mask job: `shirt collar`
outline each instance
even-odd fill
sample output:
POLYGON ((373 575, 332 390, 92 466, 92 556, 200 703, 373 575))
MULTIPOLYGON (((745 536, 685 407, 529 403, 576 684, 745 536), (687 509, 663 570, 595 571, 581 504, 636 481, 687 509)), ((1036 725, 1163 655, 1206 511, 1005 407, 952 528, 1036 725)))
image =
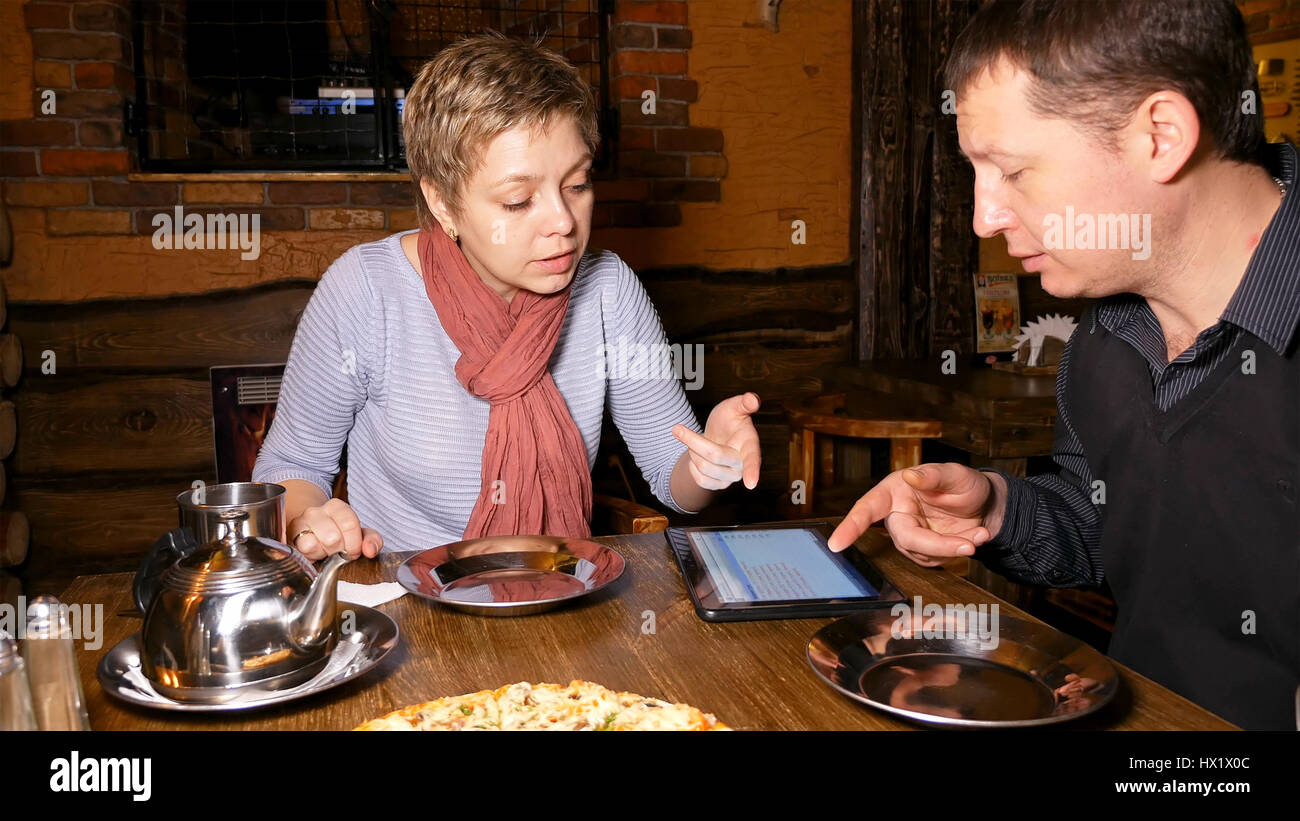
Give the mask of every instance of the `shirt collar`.
MULTIPOLYGON (((1287 191, 1276 213, 1265 230, 1236 291, 1220 318, 1235 324, 1267 343, 1280 355, 1285 355, 1300 323, 1300 191, 1295 190, 1299 163, 1296 147, 1287 142, 1266 146, 1265 164, 1271 174, 1283 181, 1287 191)), ((1143 298, 1133 294, 1119 294, 1099 300, 1093 319, 1113 332, 1133 321, 1146 306, 1143 298)))
POLYGON ((1263 234, 1238 288, 1220 318, 1243 328, 1267 343, 1281 355, 1285 354, 1300 322, 1300 196, 1296 192, 1297 150, 1291 143, 1269 144, 1266 160, 1270 173, 1282 180, 1287 191, 1277 212, 1263 234))

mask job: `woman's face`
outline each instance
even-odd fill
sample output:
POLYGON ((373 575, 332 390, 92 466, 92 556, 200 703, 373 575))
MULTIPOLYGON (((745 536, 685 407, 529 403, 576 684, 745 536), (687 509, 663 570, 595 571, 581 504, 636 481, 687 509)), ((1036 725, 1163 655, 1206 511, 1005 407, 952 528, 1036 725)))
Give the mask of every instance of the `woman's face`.
POLYGON ((452 216, 429 183, 421 185, 428 205, 444 230, 455 228, 463 253, 480 278, 509 302, 520 288, 544 295, 557 292, 569 285, 589 239, 594 198, 590 173, 592 159, 572 116, 556 119, 547 132, 532 133, 520 126, 499 134, 488 144, 482 165, 469 180, 462 197, 462 213, 452 216))

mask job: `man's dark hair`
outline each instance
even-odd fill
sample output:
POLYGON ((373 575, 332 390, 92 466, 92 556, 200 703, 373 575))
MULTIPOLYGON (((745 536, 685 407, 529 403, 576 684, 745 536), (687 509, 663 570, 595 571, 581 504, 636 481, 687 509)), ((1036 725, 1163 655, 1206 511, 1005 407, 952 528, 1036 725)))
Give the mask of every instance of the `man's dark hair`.
POLYGON ((1103 142, 1126 123, 1142 100, 1158 90, 1169 89, 1184 95, 1196 109, 1203 135, 1209 136, 1221 157, 1240 162, 1258 163, 1265 143, 1256 69, 1243 18, 1232 0, 990 0, 977 12, 955 42, 945 70, 945 84, 959 96, 978 75, 1002 57, 1032 77, 1027 101, 1036 114, 1070 119, 1103 142), (1252 91, 1250 113, 1243 113, 1243 92, 1252 91))

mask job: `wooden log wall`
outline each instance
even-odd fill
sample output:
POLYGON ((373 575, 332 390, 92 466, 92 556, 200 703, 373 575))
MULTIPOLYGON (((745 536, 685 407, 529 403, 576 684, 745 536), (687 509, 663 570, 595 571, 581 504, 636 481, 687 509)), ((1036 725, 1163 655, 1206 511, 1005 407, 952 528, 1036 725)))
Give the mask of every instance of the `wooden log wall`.
MULTIPOLYGON (((16 406, 10 398, 0 399, 0 458, 7 461, 0 461, 0 568, 16 568, 24 563, 29 552, 29 521, 17 501, 7 496, 8 460, 13 452, 17 436, 16 406)), ((22 376, 22 345, 18 334, 0 332, 0 387, 8 397, 22 376)), ((5 325, 8 315, 7 293, 0 281, 0 328, 5 325)), ((8 226, 0 226, 0 232, 6 231, 8 226)), ((15 577, 13 583, 20 583, 15 577)), ((0 253, 0 259, 6 256, 0 253)))
MULTIPOLYGON (((15 302, 10 313, 10 330, 29 342, 24 351, 22 390, 14 394, 19 429, 9 479, 11 502, 30 516, 32 545, 28 579, 132 569, 157 537, 176 525, 175 495, 196 480, 215 481, 208 368, 215 365, 278 362, 286 360, 296 326, 316 282, 299 280, 246 289, 155 299, 101 300, 62 304, 15 302), (53 352, 54 368, 42 368, 45 350, 53 352)), ((784 492, 786 431, 781 402, 819 392, 822 384, 811 372, 822 364, 851 359, 855 296, 851 265, 812 269, 722 272, 691 268, 643 272, 641 277, 658 309, 671 342, 704 345, 703 386, 687 394, 703 423, 711 406, 725 397, 752 389, 764 399, 758 421, 765 459, 762 486, 777 496, 784 492)), ((769 504, 741 493, 754 507, 753 518, 771 517, 769 504)), ((601 449, 615 453, 623 443, 611 434, 601 449)), ((633 479, 639 478, 631 460, 624 463, 633 479)))
POLYGON ((157 537, 177 524, 174 496, 197 479, 215 482, 209 366, 286 360, 298 319, 316 283, 300 281, 191 297, 14 304, 11 324, 29 343, 24 357, 24 387, 15 397, 20 430, 9 484, 22 509, 29 511, 33 543, 28 578, 131 569, 157 537), (42 349, 52 352, 53 368, 43 365, 42 349))
MULTIPOLYGON (((25 562, 28 552, 29 532, 25 515, 21 511, 0 510, 0 567, 12 569, 25 562)), ((21 344, 16 334, 2 334, 0 338, 0 385, 14 386, 20 377, 22 364, 21 344)), ((13 402, 4 399, 0 404, 0 457, 9 457, 16 439, 16 416, 13 402)), ((12 227, 4 198, 0 195, 0 268, 11 265, 13 246, 12 227)), ((16 609, 23 592, 22 579, 0 568, 0 604, 16 609)), ((7 321, 7 296, 2 280, 0 280, 0 327, 7 321)), ((5 505, 7 472, 4 462, 0 462, 0 506, 5 505)))

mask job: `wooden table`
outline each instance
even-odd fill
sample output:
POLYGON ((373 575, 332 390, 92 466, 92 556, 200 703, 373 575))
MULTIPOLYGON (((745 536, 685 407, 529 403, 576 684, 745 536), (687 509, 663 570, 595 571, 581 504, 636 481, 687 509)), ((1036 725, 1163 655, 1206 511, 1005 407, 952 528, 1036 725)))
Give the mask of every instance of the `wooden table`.
MULTIPOLYGON (((767 730, 916 729, 911 725, 843 697, 817 677, 805 658, 808 639, 831 619, 710 624, 696 616, 662 533, 601 538, 624 554, 628 569, 618 582, 595 596, 560 610, 522 618, 482 618, 447 609, 410 595, 381 606, 401 627, 401 642, 383 663, 358 679, 321 694, 260 711, 229 714, 186 714, 147 710, 116 701, 103 692, 94 673, 101 656, 142 624, 133 613, 130 573, 78 577, 62 596, 64 603, 103 603, 105 612, 103 646, 92 653, 78 647, 81 677, 94 730, 159 729, 350 729, 369 719, 412 703, 523 681, 565 683, 579 677, 608 687, 691 704, 712 713, 734 728, 767 730), (653 632, 644 631, 653 616, 653 632)), ((1117 663, 1123 685, 1115 700, 1099 713, 1061 726, 1079 729, 1234 729, 1233 725, 1117 663)), ((883 530, 871 530, 858 543, 906 594, 939 603, 994 603, 998 599, 945 570, 920 568, 895 551, 883 530)), ((363 558, 344 569, 345 579, 367 583, 379 582, 393 565, 363 558)), ((1013 606, 1000 602, 1004 614, 1027 617, 1013 606)))

